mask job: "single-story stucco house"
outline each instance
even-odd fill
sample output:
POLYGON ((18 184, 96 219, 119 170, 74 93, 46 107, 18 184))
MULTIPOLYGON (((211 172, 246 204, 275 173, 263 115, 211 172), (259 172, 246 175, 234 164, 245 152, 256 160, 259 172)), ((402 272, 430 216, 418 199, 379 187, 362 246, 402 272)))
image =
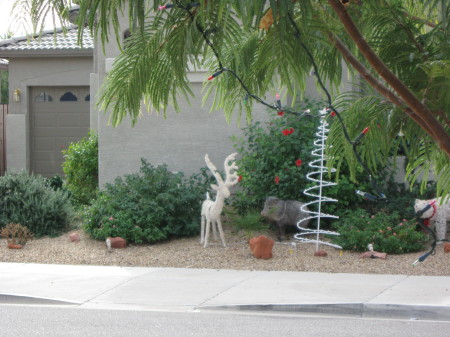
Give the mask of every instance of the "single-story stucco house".
MULTIPOLYGON (((228 125, 222 111, 209 111, 209 105, 202 106, 202 84, 210 74, 205 71, 196 71, 188 74, 195 97, 188 103, 180 100, 181 114, 169 108, 165 119, 161 115, 144 113, 134 128, 127 118, 116 128, 110 127, 108 113, 99 110, 96 103, 97 94, 120 51, 117 39, 111 39, 104 49, 85 30, 83 47, 77 46, 77 27, 70 27, 66 33, 50 31, 35 39, 19 38, 0 41, 0 58, 9 59, 9 79, 10 101, 9 112, 6 118, 6 142, 7 170, 23 169, 46 176, 63 175, 61 164, 63 160, 61 149, 85 136, 90 128, 99 134, 99 184, 110 182, 117 176, 139 171, 141 157, 147 159, 152 165, 167 164, 170 170, 184 172, 189 175, 205 165, 204 156, 208 154, 217 167, 221 169, 224 158, 234 150, 229 136, 241 134, 241 129, 235 119, 228 125)), ((253 114, 256 120, 266 119, 268 115, 265 107, 255 104, 253 114)), ((312 76, 308 95, 317 97, 314 80, 312 76)), ((125 38, 128 28, 124 17, 120 29, 125 38)), ((244 118, 240 125, 245 126, 244 118)))
POLYGON ((57 174, 62 174, 61 164, 63 160, 61 149, 71 142, 79 140, 86 135, 90 127, 90 85, 89 80, 93 67, 93 41, 89 34, 85 35, 86 41, 83 49, 77 46, 77 29, 69 29, 65 35, 58 31, 56 40, 54 30, 46 32, 39 39, 16 38, 0 41, 0 56, 9 60, 9 111, 5 118, 6 130, 6 161, 8 170, 25 169, 48 177, 57 174))

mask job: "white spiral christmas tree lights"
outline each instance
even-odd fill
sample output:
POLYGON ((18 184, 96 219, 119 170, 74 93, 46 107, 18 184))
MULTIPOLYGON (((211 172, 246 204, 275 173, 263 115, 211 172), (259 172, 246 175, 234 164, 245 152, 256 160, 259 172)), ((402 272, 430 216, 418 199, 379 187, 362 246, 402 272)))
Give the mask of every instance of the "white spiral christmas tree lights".
MULTIPOLYGON (((319 249, 319 244, 328 245, 340 249, 343 247, 329 242, 320 240, 320 235, 340 235, 337 232, 322 230, 320 224, 322 218, 329 218, 336 219, 340 217, 322 212, 322 202, 337 202, 337 200, 332 198, 322 196, 323 188, 336 185, 335 183, 324 180, 324 175, 329 173, 328 169, 326 165, 325 144, 329 130, 326 118, 329 111, 325 108, 320 111, 321 121, 316 134, 317 138, 314 142, 315 149, 311 152, 313 156, 318 158, 310 162, 308 165, 316 170, 306 175, 307 179, 316 183, 316 185, 305 189, 303 193, 315 199, 315 200, 305 203, 301 208, 302 211, 311 215, 301 220, 296 225, 301 232, 294 235, 295 239, 305 243, 315 243, 317 252, 319 249), (301 227, 301 223, 310 220, 316 219, 316 228, 305 228, 301 227), (304 236, 314 235, 316 238, 308 238, 304 236), (310 210, 317 209, 317 211, 310 210)), ((336 172, 334 168, 329 172, 336 172)))

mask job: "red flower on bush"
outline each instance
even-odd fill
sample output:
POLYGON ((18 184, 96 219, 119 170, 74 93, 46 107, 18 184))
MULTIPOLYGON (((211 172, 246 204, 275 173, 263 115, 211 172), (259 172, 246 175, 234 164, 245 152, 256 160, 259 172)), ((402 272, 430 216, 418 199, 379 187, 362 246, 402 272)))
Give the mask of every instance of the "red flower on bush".
POLYGON ((282 111, 280 111, 276 114, 278 114, 278 116, 284 116, 284 112, 282 111))
POLYGON ((291 134, 295 131, 294 130, 291 126, 291 128, 283 130, 282 129, 282 134, 286 136, 291 134))
POLYGON ((243 177, 244 176, 240 175, 239 176, 237 181, 240 182, 242 181, 243 177))
POLYGON ((302 165, 302 161, 303 160, 299 159, 298 160, 297 159, 295 163, 297 167, 300 167, 302 165))
POLYGON ((275 176, 274 181, 276 182, 274 183, 278 185, 280 180, 279 176, 275 176))

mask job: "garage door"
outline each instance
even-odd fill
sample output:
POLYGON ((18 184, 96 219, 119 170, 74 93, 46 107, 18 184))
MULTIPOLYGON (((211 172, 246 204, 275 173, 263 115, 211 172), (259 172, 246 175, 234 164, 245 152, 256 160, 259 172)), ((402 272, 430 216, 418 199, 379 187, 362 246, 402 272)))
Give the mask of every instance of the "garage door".
POLYGON ((84 86, 82 87, 35 87, 31 88, 30 117, 30 154, 31 168, 32 172, 48 177, 56 175, 63 175, 62 167, 63 159, 62 150, 67 148, 69 144, 80 140, 88 134, 90 117, 89 112, 89 87, 84 86))

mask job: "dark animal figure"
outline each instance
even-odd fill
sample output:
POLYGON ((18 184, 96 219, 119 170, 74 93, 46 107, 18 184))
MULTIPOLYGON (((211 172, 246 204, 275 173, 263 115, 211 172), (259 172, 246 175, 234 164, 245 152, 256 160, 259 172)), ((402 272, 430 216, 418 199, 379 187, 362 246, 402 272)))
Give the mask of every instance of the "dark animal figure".
MULTIPOLYGON (((301 210, 303 203, 298 201, 290 200, 282 200, 275 197, 268 197, 265 202, 264 208, 261 213, 264 218, 268 219, 271 224, 276 226, 278 230, 278 239, 280 242, 285 235, 286 227, 296 227, 298 222, 303 219, 308 217, 309 214, 301 210)), ((308 220, 301 223, 301 227, 306 228, 309 226, 310 220, 308 220)))

